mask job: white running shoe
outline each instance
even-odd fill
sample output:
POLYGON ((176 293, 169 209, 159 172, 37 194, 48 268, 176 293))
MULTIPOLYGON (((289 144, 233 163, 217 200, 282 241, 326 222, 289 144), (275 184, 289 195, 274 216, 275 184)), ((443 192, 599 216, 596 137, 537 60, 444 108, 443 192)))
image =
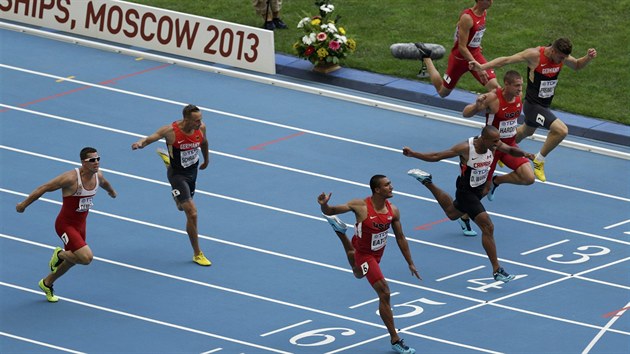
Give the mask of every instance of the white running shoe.
POLYGON ((332 215, 333 216, 322 214, 327 220, 334 230, 334 231, 339 232, 345 234, 347 230, 348 226, 336 216, 332 215))
POLYGON ((413 177, 424 185, 431 183, 432 183, 432 175, 427 172, 423 171, 419 169, 412 169, 407 172, 407 174, 413 177))

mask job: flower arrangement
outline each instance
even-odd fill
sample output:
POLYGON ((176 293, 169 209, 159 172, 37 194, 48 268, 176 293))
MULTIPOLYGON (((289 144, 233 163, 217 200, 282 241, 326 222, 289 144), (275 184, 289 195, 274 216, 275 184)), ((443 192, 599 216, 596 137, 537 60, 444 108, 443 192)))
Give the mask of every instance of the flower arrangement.
POLYGON ((314 3, 319 9, 319 15, 309 17, 305 17, 299 21, 297 28, 302 29, 305 34, 295 42, 293 46, 298 56, 309 61, 316 66, 324 64, 328 64, 332 65, 337 64, 350 53, 354 52, 356 48, 356 41, 346 36, 346 30, 337 24, 340 18, 338 15, 332 20, 332 14, 335 8, 334 5, 330 4, 330 0, 319 0, 314 3))

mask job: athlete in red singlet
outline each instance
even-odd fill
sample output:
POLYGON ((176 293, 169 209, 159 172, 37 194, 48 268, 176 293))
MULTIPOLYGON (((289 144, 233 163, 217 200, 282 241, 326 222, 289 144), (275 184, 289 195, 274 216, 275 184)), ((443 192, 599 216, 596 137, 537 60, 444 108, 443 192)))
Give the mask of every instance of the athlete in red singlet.
POLYGON ((48 302, 58 302, 58 297, 54 295, 53 283, 76 264, 88 265, 93 260, 93 254, 90 248, 86 243, 86 219, 93 202, 93 198, 99 186, 107 191, 112 198, 116 197, 116 192, 99 169, 100 158, 96 149, 87 146, 80 151, 81 167, 66 172, 58 176, 34 190, 28 197, 16 205, 16 212, 23 213, 27 207, 46 193, 62 189, 63 204, 55 223, 55 229, 65 246, 65 251, 58 246, 54 251, 49 264, 51 272, 48 276, 39 281, 39 287, 45 292, 48 302))
MULTIPOLYGON (((518 72, 511 70, 504 75, 504 89, 498 88, 490 93, 479 95, 475 103, 467 105, 463 111, 463 117, 470 117, 484 110, 486 114, 486 124, 496 127, 499 131, 501 142, 511 146, 518 147, 516 139, 518 120, 522 110, 521 96, 523 84, 523 79, 518 72)), ((524 157, 515 157, 500 151, 496 151, 488 176, 492 176, 499 160, 514 171, 507 174, 493 177, 487 184, 488 200, 492 201, 495 196, 496 189, 500 184, 507 183, 522 185, 530 185, 534 183, 534 173, 528 159, 524 157)))
POLYGON ((193 130, 192 134, 188 135, 182 131, 177 121, 171 124, 175 137, 173 143, 166 146, 169 148, 170 164, 171 168, 181 171, 191 170, 196 170, 199 160, 199 149, 204 139, 204 134, 201 129, 193 130))
POLYGON ((352 244, 355 250, 355 266, 359 267, 367 278, 371 285, 384 278, 379 266, 380 260, 384 252, 387 241, 389 228, 394 216, 389 201, 385 200, 386 213, 379 213, 375 211, 371 197, 366 197, 364 201, 367 208, 367 216, 363 221, 355 223, 355 228, 356 232, 352 239, 352 244))
POLYGON ((493 0, 475 0, 475 5, 471 8, 464 10, 460 15, 456 29, 454 39, 454 45, 449 56, 447 68, 443 77, 441 77, 430 56, 430 51, 419 44, 419 49, 424 52, 423 61, 427 68, 432 83, 441 97, 447 97, 455 87, 463 74, 470 71, 473 76, 489 91, 499 87, 494 70, 488 70, 483 72, 471 71, 468 64, 470 60, 475 60, 481 63, 485 63, 486 61, 482 53, 481 41, 486 29, 486 11, 491 7, 493 0))
POLYGON ((597 56, 597 51, 593 48, 589 48, 584 56, 577 58, 571 56, 572 44, 568 38, 559 38, 548 46, 529 48, 510 56, 496 58, 484 64, 474 60, 469 63, 469 67, 474 70, 482 71, 510 64, 523 62, 527 63, 528 70, 526 96, 523 108, 526 123, 518 127, 516 138, 517 143, 526 137, 533 135, 538 127, 543 127, 550 130, 541 149, 534 159, 534 172, 536 177, 543 182, 547 181, 544 170, 545 158, 568 134, 568 128, 564 122, 557 118, 549 108, 556 89, 560 70, 564 64, 576 71, 583 68, 593 59, 597 56))
POLYGON ((208 142, 206 136, 206 127, 202 120, 202 114, 198 107, 191 105, 186 105, 183 110, 183 119, 161 127, 155 133, 132 144, 132 150, 141 149, 150 144, 161 139, 165 139, 168 150, 168 156, 165 152, 162 157, 167 166, 167 177, 172 188, 171 192, 179 210, 183 210, 186 215, 186 229, 193 251, 193 262, 203 266, 210 266, 211 262, 206 258, 199 246, 197 220, 197 209, 193 199, 195 191, 198 168, 203 170, 208 166, 209 160, 208 142), (200 151, 204 159, 203 163, 199 164, 199 155, 200 151))
POLYGON ((379 312, 382 319, 389 332, 392 349, 400 353, 415 354, 415 349, 407 347, 397 334, 390 302, 390 291, 386 280, 381 271, 379 263, 388 239, 388 229, 392 228, 398 245, 408 265, 412 275, 420 279, 420 276, 413 262, 407 241, 404 235, 400 221, 400 211, 386 199, 393 197, 393 187, 389 179, 382 175, 375 175, 370 179, 371 196, 364 199, 354 199, 344 204, 333 206, 328 205, 331 195, 323 193, 318 196, 318 202, 324 215, 332 226, 342 243, 355 277, 359 278, 366 277, 378 295, 379 299, 379 312), (355 233, 351 241, 346 237, 345 232, 348 227, 334 215, 345 213, 350 211, 354 212, 356 218, 355 233))

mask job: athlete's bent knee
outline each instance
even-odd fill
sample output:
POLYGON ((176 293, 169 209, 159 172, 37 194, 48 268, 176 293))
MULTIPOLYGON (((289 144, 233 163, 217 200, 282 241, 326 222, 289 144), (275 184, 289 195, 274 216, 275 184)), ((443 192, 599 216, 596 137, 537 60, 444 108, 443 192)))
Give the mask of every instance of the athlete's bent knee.
POLYGON ((481 230, 483 235, 493 235, 494 230, 494 226, 492 222, 489 220, 478 220, 480 219, 476 217, 475 222, 481 230))
POLYGON ((528 175, 524 177, 523 176, 523 181, 524 185, 530 185, 534 183, 535 181, 535 177, 532 175, 528 175))
POLYGON ((89 254, 85 254, 77 255, 77 263, 83 265, 87 265, 91 263, 93 259, 93 255, 91 253, 89 254))
POLYGON ((568 134, 568 127, 564 124, 560 124, 553 127, 553 131, 557 134, 563 138, 565 138, 568 134))

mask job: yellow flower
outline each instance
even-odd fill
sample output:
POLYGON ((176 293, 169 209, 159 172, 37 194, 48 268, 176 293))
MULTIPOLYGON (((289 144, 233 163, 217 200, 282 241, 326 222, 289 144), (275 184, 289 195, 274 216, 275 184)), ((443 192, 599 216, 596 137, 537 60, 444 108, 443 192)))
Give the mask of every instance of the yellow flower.
POLYGON ((347 34, 346 33, 345 29, 343 27, 339 27, 338 29, 340 34, 343 35, 347 34))
POLYGON ((356 41, 352 39, 348 39, 347 42, 348 50, 349 48, 352 52, 353 51, 356 49, 356 41))
POLYGON ((321 22, 321 20, 317 18, 315 20, 314 18, 311 22, 311 25, 316 26, 320 24, 321 22))
POLYGON ((320 59, 323 59, 327 57, 328 56, 328 52, 325 48, 321 48, 317 50, 317 54, 320 59))

